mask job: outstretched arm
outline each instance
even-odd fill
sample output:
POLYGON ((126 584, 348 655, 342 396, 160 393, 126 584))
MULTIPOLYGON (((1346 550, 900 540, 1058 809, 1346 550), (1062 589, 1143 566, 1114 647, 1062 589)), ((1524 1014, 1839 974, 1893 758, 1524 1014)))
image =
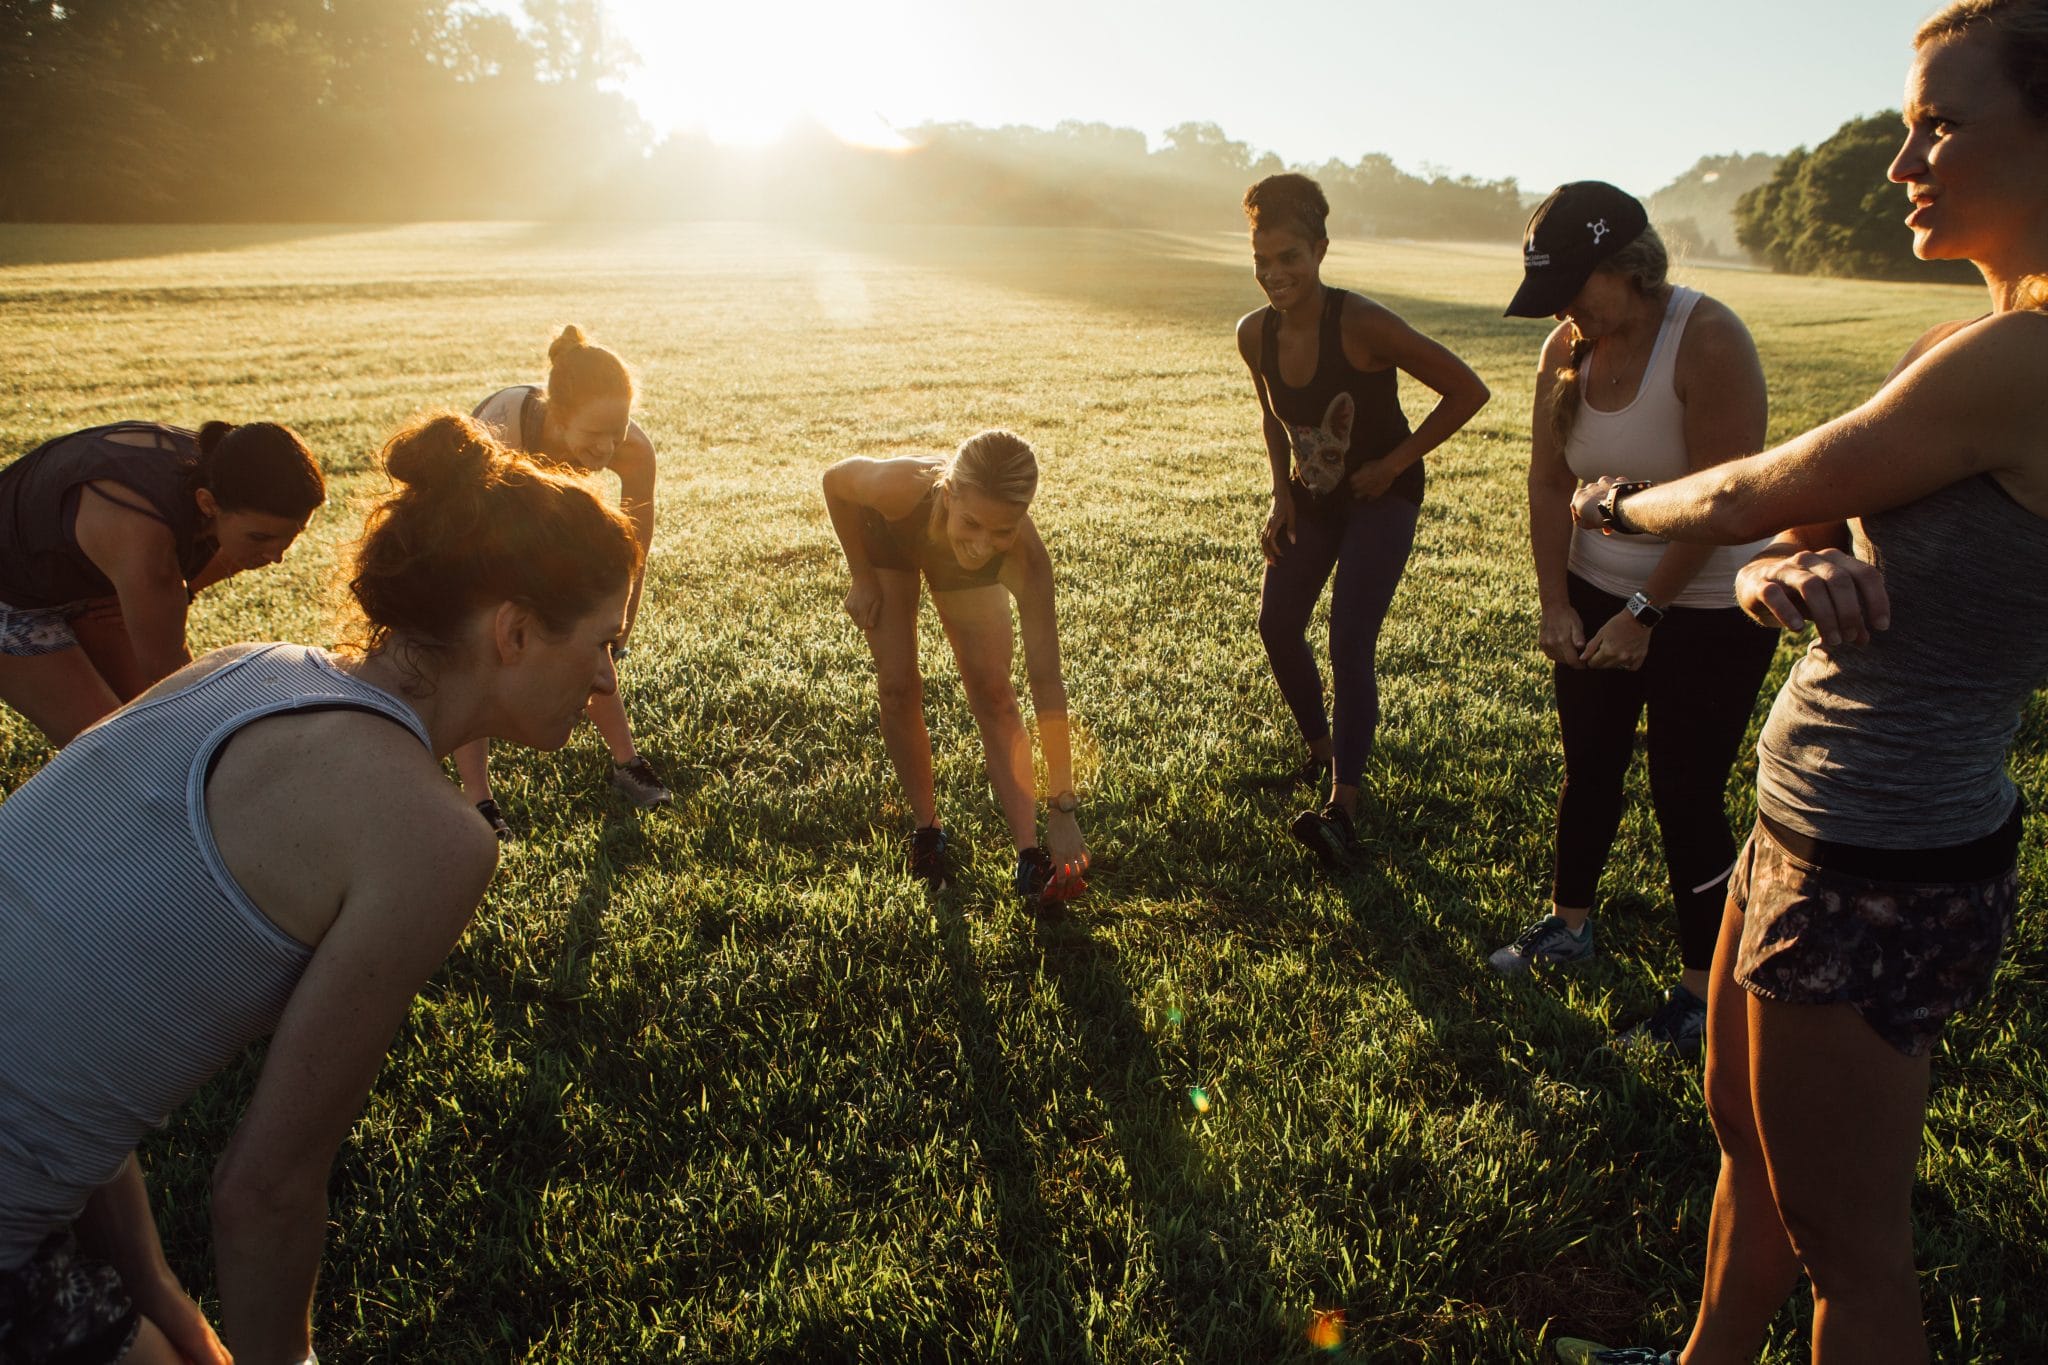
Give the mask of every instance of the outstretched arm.
POLYGON ((1272 483, 1271 508, 1260 533, 1261 550, 1268 563, 1273 563, 1295 539, 1295 510, 1290 480, 1293 448, 1286 427, 1275 412, 1260 364, 1259 347, 1264 308, 1246 315, 1238 324, 1237 338, 1240 354, 1251 374, 1262 417, 1262 435, 1266 447, 1272 483))
POLYGON ((621 646, 630 637, 640 603, 655 525, 656 469, 655 449, 651 441, 636 423, 629 423, 627 436, 613 459, 612 467, 620 479, 620 510, 631 522, 640 550, 640 562, 634 578, 626 610, 624 630, 621 635, 621 646))
MULTIPOLYGON (((1067 696, 1064 685, 1054 599, 1054 576, 1049 554, 1028 516, 1001 573, 1017 604, 1028 680, 1046 774, 1046 796, 1051 799, 1075 790, 1067 696)), ((1049 806, 1046 817, 1046 847, 1055 867, 1054 894, 1069 894, 1078 889, 1091 860, 1075 814, 1049 806)))
POLYGON ((378 853, 350 868, 340 909, 294 991, 270 1045, 251 1103, 214 1172, 212 1208, 223 1336, 242 1365, 302 1361, 311 1351, 310 1305, 325 1235, 328 1173, 417 991, 446 955, 473 914, 495 864, 495 840, 444 788, 415 784, 378 802, 327 802, 326 814, 345 827, 329 834, 378 853))
POLYGON ((196 1303, 189 1297, 165 1261, 138 1159, 131 1151, 114 1178, 95 1192, 74 1224, 81 1249, 114 1268, 137 1313, 154 1324, 192 1365, 231 1365, 229 1355, 196 1303))
POLYGON ((152 684, 191 662, 185 636, 188 593, 171 530, 153 515, 136 509, 129 500, 137 496, 122 485, 109 482, 90 484, 80 492, 74 534, 79 547, 113 585, 144 685, 152 684))

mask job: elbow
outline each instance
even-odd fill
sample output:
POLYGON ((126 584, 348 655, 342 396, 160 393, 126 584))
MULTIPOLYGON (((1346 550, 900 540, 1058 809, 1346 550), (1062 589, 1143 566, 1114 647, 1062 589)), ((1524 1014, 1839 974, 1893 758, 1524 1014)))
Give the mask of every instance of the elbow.
POLYGON ((1742 544, 1769 537, 1784 528, 1765 505, 1728 473, 1720 473, 1705 497, 1704 539, 1715 544, 1742 544))

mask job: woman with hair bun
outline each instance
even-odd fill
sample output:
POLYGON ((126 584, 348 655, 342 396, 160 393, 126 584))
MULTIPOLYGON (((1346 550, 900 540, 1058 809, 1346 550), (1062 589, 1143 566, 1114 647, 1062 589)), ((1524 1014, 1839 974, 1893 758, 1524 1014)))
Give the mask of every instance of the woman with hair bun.
POLYGON ((330 1168, 414 996, 467 926, 497 862, 497 845, 439 765, 457 747, 491 737, 548 749, 561 747, 591 698, 614 688, 612 657, 639 558, 632 528, 577 479, 503 449, 469 419, 447 414, 403 430, 384 448, 383 465, 400 487, 371 513, 350 586, 368 624, 365 648, 346 657, 298 644, 241 644, 206 655, 77 738, 0 806, 0 1355, 84 1365, 310 1361, 310 1304, 327 1225, 330 1168), (212 1075, 266 1034, 270 1040, 246 1111, 212 1172, 210 1209, 220 1309, 218 1335, 165 1264, 135 1146, 212 1075))
POLYGON ((326 497, 320 466, 297 435, 281 424, 208 422, 198 431, 133 420, 92 428, 49 440, 0 472, 0 698, 29 718, 56 747, 191 659, 184 637, 188 604, 195 593, 236 573, 277 563, 326 497))
POLYGON ((960 668, 963 686, 981 734, 989 774, 1018 850, 1013 885, 1028 899, 1064 899, 1081 893, 1090 858, 1078 825, 1065 689, 1061 670, 1051 560, 1027 511, 1039 483, 1033 447, 1011 432, 991 429, 968 439, 949 457, 849 458, 831 466, 822 479, 826 504, 853 579, 843 609, 865 633, 876 662, 883 740, 916 819, 908 861, 912 876, 941 889, 952 877, 947 833, 939 821, 917 655, 917 616, 926 583, 960 668), (1012 680, 1012 599, 1020 626, 1048 785, 1045 840, 1039 839, 1030 735, 1023 725, 1012 680))
POLYGON ((1238 320, 1235 340, 1255 384, 1273 496, 1258 539, 1265 561, 1257 625, 1275 678, 1308 752, 1295 778, 1314 787, 1322 805, 1298 813, 1289 832, 1328 866, 1343 867, 1355 860, 1357 802, 1380 716, 1376 663, 1377 639, 1411 552, 1424 491, 1423 458, 1464 426, 1488 401, 1489 389, 1459 356, 1365 295, 1326 286, 1319 273, 1329 246, 1327 198, 1313 178, 1286 172, 1255 182, 1244 195, 1256 279, 1270 303, 1238 320), (1305 634, 1323 590, 1334 574, 1328 635, 1335 722, 1324 706, 1323 683, 1305 634), (1403 372, 1439 396, 1429 413, 1412 430, 1398 400, 1403 372))
MULTIPOLYGON (((516 385, 496 392, 479 404, 471 414, 509 448, 586 472, 611 470, 620 480, 620 511, 631 521, 643 558, 629 597, 621 656, 636 619, 655 522, 656 459, 653 443, 631 417, 636 390, 630 372, 614 352, 590 342, 579 326, 567 325, 549 347, 550 369, 546 386, 516 385)), ((637 750, 622 698, 614 691, 592 697, 589 715, 611 753, 610 783, 643 810, 669 802, 672 795, 650 763, 637 750)), ((458 751, 454 758, 464 787, 500 839, 511 837, 511 828, 491 795, 487 744, 458 751)))

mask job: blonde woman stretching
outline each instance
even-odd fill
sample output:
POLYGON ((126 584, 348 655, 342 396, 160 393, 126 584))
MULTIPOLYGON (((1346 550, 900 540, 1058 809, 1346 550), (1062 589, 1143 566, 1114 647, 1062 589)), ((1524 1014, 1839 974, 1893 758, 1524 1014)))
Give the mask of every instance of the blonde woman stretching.
POLYGON ((1032 447, 1011 432, 995 430, 972 436, 949 459, 851 457, 827 469, 823 483, 827 508, 849 564, 851 583, 844 610, 865 633, 876 661, 883 740, 917 820, 908 864, 912 875, 937 888, 951 880, 947 834, 939 822, 917 656, 917 617, 924 583, 928 583, 982 738, 990 776, 1018 850, 1015 885, 1026 898, 1063 899, 1083 891, 1089 856, 1079 828, 1049 555, 1027 511, 1039 479, 1032 447), (1048 785, 1045 842, 1038 841, 1031 746, 1012 683, 1012 598, 1016 603, 1048 785))
MULTIPOLYGON (((618 652, 621 657, 637 616, 655 521, 655 451, 652 442, 630 416, 636 394, 631 374, 615 353, 589 342, 579 326, 567 325, 549 348, 550 370, 546 386, 518 385, 499 390, 477 406, 472 415, 509 448, 585 472, 613 471, 620 480, 619 511, 629 519, 642 554, 633 580, 618 652)), ((670 802, 672 794, 635 745, 624 703, 615 689, 592 695, 588 712, 612 756, 611 784, 643 810, 670 802)), ((511 829, 493 797, 488 770, 488 743, 481 741, 457 751, 454 759, 464 788, 501 840, 511 838, 511 829)))

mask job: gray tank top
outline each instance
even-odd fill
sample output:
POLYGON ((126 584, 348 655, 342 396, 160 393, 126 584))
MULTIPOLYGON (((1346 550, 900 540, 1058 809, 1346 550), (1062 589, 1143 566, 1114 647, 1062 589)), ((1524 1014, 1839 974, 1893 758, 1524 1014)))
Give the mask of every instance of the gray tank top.
POLYGON ((321 650, 282 644, 256 649, 184 689, 128 707, 86 731, 0 805, 0 1271, 21 1264, 49 1232, 72 1221, 93 1191, 112 1177, 138 1141, 251 1042, 272 1032, 313 951, 278 929, 236 884, 222 860, 205 812, 204 791, 212 760, 229 738, 256 719, 292 710, 350 708, 385 715, 428 743, 417 716, 403 701, 339 671, 321 650))
POLYGON ((1810 837, 1873 849, 1932 849, 1966 843, 1996 831, 2009 817, 2018 795, 2004 764, 2030 694, 2048 678, 2048 521, 2019 505, 1988 475, 1963 480, 1913 503, 1851 523, 1856 556, 1882 570, 1891 604, 1891 624, 1867 645, 1812 646, 1796 665, 1772 708, 1759 743, 1759 811, 1810 837))

